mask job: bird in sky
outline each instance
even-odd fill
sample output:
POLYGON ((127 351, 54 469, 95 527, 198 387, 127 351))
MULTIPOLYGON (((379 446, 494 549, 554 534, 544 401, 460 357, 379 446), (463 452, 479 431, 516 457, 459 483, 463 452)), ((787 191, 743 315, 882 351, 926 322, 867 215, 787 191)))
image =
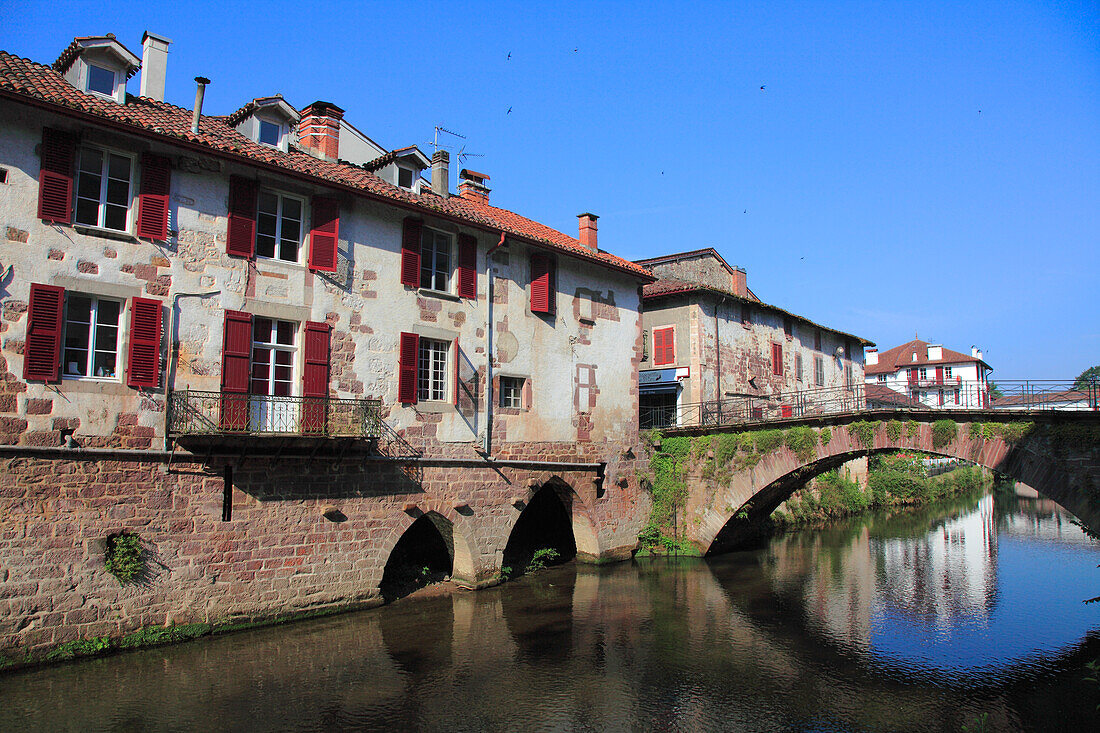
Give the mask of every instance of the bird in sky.
POLYGON ((506 113, 506 114, 510 114, 512 111, 512 107, 509 107, 506 113))
POLYGON ((512 54, 509 50, 506 60, 510 60, 512 54))
POLYGON ((767 85, 761 85, 760 88, 761 91, 764 91, 766 86, 767 85))

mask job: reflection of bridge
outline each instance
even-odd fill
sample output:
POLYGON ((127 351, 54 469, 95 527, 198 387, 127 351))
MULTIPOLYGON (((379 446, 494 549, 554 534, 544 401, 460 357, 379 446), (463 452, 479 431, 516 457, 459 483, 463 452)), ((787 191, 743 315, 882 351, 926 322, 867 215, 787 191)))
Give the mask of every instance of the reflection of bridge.
POLYGON ((808 479, 859 456, 907 450, 960 458, 1008 475, 1035 488, 1091 526, 1100 526, 1100 412, 1040 410, 1026 412, 994 410, 877 410, 872 413, 861 411, 761 421, 720 428, 690 427, 666 430, 666 434, 709 435, 737 430, 750 433, 776 429, 807 428, 813 431, 814 447, 803 446, 801 456, 783 444, 755 460, 732 464, 728 472, 706 472, 699 465, 689 470, 686 536, 701 552, 716 552, 736 546, 808 479))

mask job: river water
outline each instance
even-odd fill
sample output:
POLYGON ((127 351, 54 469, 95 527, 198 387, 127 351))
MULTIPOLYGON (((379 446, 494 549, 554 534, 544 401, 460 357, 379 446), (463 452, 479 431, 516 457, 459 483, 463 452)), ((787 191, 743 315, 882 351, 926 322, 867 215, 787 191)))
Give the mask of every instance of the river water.
POLYGON ((1100 605, 1081 602, 1100 593, 1100 550, 1051 502, 984 497, 901 516, 868 516, 821 531, 804 531, 773 539, 765 549, 706 560, 642 561, 597 568, 565 564, 490 590, 411 596, 382 608, 0 677, 0 730, 190 731, 455 730, 672 730, 823 731, 1100 730, 1100 686, 1085 680, 1087 662, 1100 657, 1100 605))

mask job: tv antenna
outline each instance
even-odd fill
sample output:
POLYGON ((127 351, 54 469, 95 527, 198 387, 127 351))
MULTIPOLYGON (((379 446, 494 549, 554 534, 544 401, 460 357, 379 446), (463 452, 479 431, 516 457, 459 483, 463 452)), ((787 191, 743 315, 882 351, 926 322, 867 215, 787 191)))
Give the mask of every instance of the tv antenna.
POLYGON ((434 140, 429 144, 433 147, 433 151, 442 148, 446 149, 455 147, 453 145, 439 144, 439 138, 441 132, 451 136, 466 140, 465 136, 447 129, 438 125, 434 127, 434 140))
POLYGON ((465 144, 459 150, 456 156, 457 162, 460 166, 463 162, 463 161, 471 157, 485 157, 484 154, 473 153, 469 153, 465 152, 465 144))

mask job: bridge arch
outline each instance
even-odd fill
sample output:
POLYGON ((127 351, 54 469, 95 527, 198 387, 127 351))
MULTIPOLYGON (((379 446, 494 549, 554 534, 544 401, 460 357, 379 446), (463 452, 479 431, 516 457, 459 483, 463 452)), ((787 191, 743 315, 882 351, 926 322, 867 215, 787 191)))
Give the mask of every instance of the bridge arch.
POLYGON ((409 587, 415 588, 406 571, 410 569, 420 570, 427 567, 431 576, 448 575, 458 584, 474 587, 476 576, 472 546, 461 525, 455 527, 459 516, 452 508, 429 506, 426 512, 418 507, 411 507, 405 511, 380 546, 380 556, 385 559, 376 589, 387 601, 404 594, 409 587))
POLYGON ((594 560, 600 556, 597 526, 588 507, 577 491, 559 475, 535 477, 528 482, 526 498, 514 503, 515 508, 520 510, 510 530, 504 550, 502 564, 515 572, 521 571, 535 550, 544 547, 553 547, 566 559, 594 560))

